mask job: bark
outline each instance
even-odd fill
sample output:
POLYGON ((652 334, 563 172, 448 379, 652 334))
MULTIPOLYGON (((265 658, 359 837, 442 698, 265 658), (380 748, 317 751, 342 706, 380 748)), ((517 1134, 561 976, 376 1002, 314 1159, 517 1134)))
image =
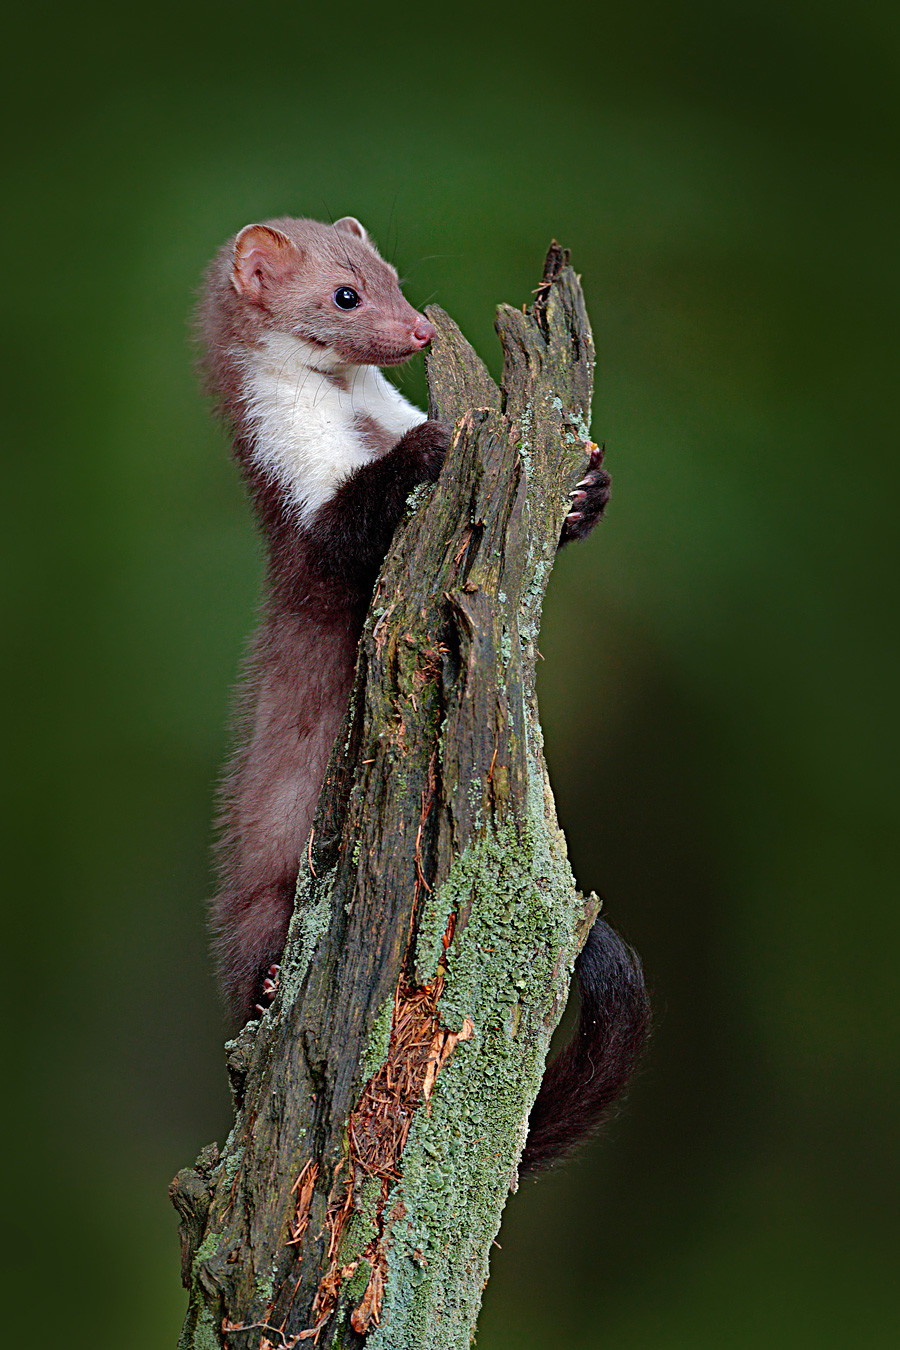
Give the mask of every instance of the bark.
POLYGON ((171 1184, 181 1221, 184 1277, 191 1297, 180 1347, 371 1346, 373 1350, 463 1350, 472 1340, 491 1247, 516 1170, 552 1031, 565 1004, 574 957, 598 906, 576 894, 544 764, 534 684, 540 611, 572 485, 584 468, 594 361, 593 342, 578 280, 554 243, 531 311, 500 307, 496 322, 505 357, 501 391, 448 315, 429 310, 437 335, 428 362, 431 414, 456 423, 456 434, 437 488, 422 489, 384 564, 362 639, 351 707, 330 764, 303 870, 277 997, 270 1011, 226 1047, 237 1118, 221 1155, 212 1145, 171 1184))

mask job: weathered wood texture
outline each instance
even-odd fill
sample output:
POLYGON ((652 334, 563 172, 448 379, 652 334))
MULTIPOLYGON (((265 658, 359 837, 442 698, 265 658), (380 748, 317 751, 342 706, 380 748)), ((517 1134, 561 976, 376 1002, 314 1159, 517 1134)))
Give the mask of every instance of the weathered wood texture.
POLYGON ((221 1156, 210 1150, 175 1179, 190 1301, 181 1347, 370 1346, 375 1350, 462 1350, 470 1345, 494 1237, 516 1170, 553 1027, 565 1002, 574 957, 597 907, 576 895, 546 775, 535 693, 535 657, 541 607, 571 489, 584 467, 594 361, 592 337, 578 281, 555 244, 530 313, 502 306, 496 319, 505 357, 501 391, 447 315, 429 311, 438 333, 429 358, 430 412, 458 425, 437 489, 424 490, 386 559, 367 622, 345 732, 335 747, 302 874, 279 993, 271 1010, 228 1048, 237 1119, 221 1156))

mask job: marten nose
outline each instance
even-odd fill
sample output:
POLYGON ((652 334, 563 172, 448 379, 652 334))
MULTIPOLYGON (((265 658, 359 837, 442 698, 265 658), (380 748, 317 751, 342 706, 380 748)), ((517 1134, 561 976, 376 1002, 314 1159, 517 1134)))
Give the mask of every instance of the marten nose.
POLYGON ((425 347, 432 341, 435 336, 435 330, 432 324, 422 317, 419 317, 410 335, 413 343, 420 349, 425 347))

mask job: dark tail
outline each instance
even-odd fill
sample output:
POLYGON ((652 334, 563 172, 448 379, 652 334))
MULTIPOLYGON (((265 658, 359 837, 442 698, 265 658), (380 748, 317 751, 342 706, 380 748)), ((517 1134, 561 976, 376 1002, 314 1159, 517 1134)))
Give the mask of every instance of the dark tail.
POLYGON ((555 1163, 598 1126, 605 1111, 625 1087, 649 1031, 650 1011, 640 960, 604 920, 597 919, 574 966, 581 993, 580 1024, 571 1041, 549 1066, 530 1116, 529 1133, 520 1165, 521 1172, 543 1170, 555 1163))

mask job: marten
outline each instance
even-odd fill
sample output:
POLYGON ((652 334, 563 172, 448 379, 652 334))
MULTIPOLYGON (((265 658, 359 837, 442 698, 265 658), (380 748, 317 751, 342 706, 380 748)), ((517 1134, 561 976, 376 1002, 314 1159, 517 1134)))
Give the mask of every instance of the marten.
MULTIPOLYGON (((220 979, 233 1021, 242 1026, 271 996, 293 906, 296 882, 331 749, 347 706, 359 639, 376 578, 413 487, 437 480, 453 429, 410 405, 379 369, 400 364, 430 345, 435 329, 403 296, 396 271, 378 252, 359 220, 346 216, 330 226, 306 219, 280 218, 246 226, 221 249, 208 270, 197 315, 205 388, 226 424, 262 530, 267 558, 263 620, 252 645, 241 701, 246 733, 223 779, 224 808, 218 854, 221 889, 212 904, 212 926, 220 979)), ((532 1112, 523 1168, 545 1168, 594 1126, 629 1076, 648 1027, 648 1006, 639 959, 603 920, 596 921, 576 965, 582 1004, 579 1028, 571 1044, 550 1066, 532 1112)), ((611 484, 599 449, 590 443, 583 477, 574 489, 560 544, 585 536, 602 517, 611 484)))

